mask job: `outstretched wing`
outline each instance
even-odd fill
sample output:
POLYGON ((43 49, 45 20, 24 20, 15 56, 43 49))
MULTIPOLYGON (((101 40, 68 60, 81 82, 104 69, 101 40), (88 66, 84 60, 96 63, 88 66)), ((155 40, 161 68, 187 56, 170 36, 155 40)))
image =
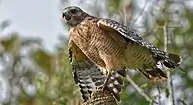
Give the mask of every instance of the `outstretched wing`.
POLYGON ((160 62, 159 61, 165 65, 166 67, 170 68, 174 68, 178 66, 181 61, 181 57, 178 55, 173 54, 169 53, 167 53, 155 47, 155 46, 144 40, 133 30, 132 29, 120 24, 120 23, 117 22, 113 20, 109 19, 100 19, 97 23, 98 26, 104 29, 117 31, 120 35, 122 35, 126 41, 131 42, 131 41, 140 45, 141 46, 145 47, 146 48, 151 52, 153 56, 156 61, 156 62, 160 62))
MULTIPOLYGON (((69 45, 69 59, 72 65, 73 74, 75 83, 79 85, 80 91, 85 102, 91 98, 91 94, 98 89, 98 88, 103 86, 104 82, 106 79, 105 75, 102 72, 100 68, 99 68, 85 56, 82 52, 75 44, 75 43, 70 40, 69 45)), ((119 101, 120 99, 120 93, 122 89, 123 83, 123 81, 120 75, 119 74, 115 74, 110 77, 113 77, 109 79, 107 85, 106 89, 112 93, 115 98, 119 101)))

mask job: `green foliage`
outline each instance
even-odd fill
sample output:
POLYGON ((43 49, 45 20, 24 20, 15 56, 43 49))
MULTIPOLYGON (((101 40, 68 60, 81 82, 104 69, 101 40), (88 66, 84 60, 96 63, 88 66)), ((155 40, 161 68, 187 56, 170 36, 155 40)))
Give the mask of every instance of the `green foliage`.
MULTIPOLYGON (((9 27, 10 23, 10 21, 8 20, 4 20, 4 21, 0 23, 0 30, 2 31, 8 27, 9 27)), ((1 0, 0 2, 1 4, 1 0)))
POLYGON ((120 12, 121 6, 121 1, 119 0, 108 0, 108 8, 111 14, 112 13, 116 13, 120 12))
MULTIPOLYGON (((69 65, 66 46, 64 46, 63 49, 59 49, 61 50, 60 54, 55 55, 50 53, 44 49, 40 47, 35 49, 35 50, 30 52, 29 57, 35 66, 35 67, 39 72, 35 75, 31 72, 30 71, 27 78, 31 78, 32 80, 31 82, 35 84, 37 88, 37 92, 38 93, 33 96, 29 96, 25 91, 22 91, 22 93, 18 99, 19 103, 22 105, 74 105, 79 105, 81 102, 80 94, 78 89, 73 80, 73 78, 70 63, 69 65)), ((22 46, 25 46, 30 45, 25 41, 32 42, 39 42, 37 41, 25 39, 27 40, 25 40, 14 33, 8 37, 7 37, 1 39, 1 43, 4 48, 4 52, 8 53, 8 54, 18 58, 20 57, 20 51, 22 48, 22 46)), ((15 64, 16 64, 20 62, 15 59, 14 59, 15 64)))
POLYGON ((13 34, 9 36, 11 37, 5 37, 1 39, 1 43, 4 47, 4 51, 6 52, 14 55, 18 53, 21 43, 21 40, 17 33, 13 33, 13 34))
MULTIPOLYGON (((44 80, 45 79, 36 81, 39 83, 39 90, 40 90, 38 94, 39 98, 43 101, 40 102, 43 102, 45 104, 44 102, 48 102, 49 104, 50 105, 74 105, 71 103, 79 103, 81 99, 80 98, 80 94, 78 89, 75 85, 75 81, 74 83, 73 78, 71 71, 71 68, 68 61, 68 57, 66 51, 67 51, 66 47, 64 47, 63 52, 56 57, 54 57, 45 52, 43 52, 40 50, 33 55, 36 56, 38 59, 35 60, 39 62, 35 62, 40 66, 46 70, 49 70, 49 74, 50 73, 47 81, 45 83, 44 80), (58 71, 57 69, 53 69, 50 65, 56 66, 57 65, 55 64, 60 65, 58 71), (48 62, 45 64, 41 63, 43 62, 48 62), (53 61, 55 61, 54 65, 53 65, 53 61), (37 57, 41 57, 42 58, 39 58, 37 57), (42 97, 43 99, 43 100, 41 99, 42 97), (48 101, 45 101, 46 100, 48 101)), ((53 67, 56 68, 58 67, 53 67)))
POLYGON ((32 57, 36 63, 46 71, 46 74, 47 72, 49 76, 50 75, 55 72, 56 68, 56 57, 53 55, 47 53, 49 52, 47 52, 42 49, 37 49, 32 55, 32 57))

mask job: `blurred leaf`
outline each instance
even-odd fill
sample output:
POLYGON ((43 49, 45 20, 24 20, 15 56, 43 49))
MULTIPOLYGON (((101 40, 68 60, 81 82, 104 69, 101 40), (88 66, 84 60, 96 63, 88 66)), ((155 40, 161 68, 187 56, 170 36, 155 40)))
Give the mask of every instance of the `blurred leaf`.
POLYGON ((17 33, 12 33, 9 37, 5 37, 0 40, 0 43, 4 46, 4 50, 9 53, 11 54, 15 54, 18 53, 21 46, 21 39, 18 35, 17 33))
POLYGON ((167 98, 169 97, 170 93, 168 88, 165 89, 165 94, 167 98))
POLYGON ((177 33, 175 34, 179 35, 184 33, 182 27, 178 27, 174 29, 173 32, 173 33, 177 33))
MULTIPOLYGON (((8 20, 4 20, 4 21, 0 23, 0 30, 2 31, 8 27, 10 26, 11 22, 8 20)), ((0 0, 0 2, 1 2, 1 1, 0 0)))
POLYGON ((161 19, 157 19, 156 22, 156 23, 159 27, 163 27, 165 23, 165 20, 161 19))
POLYGON ((142 88, 147 88, 148 87, 148 83, 144 83, 146 84, 143 84, 139 87, 142 88))
POLYGON ((41 46, 43 41, 42 40, 41 38, 35 37, 28 37, 26 38, 22 38, 22 45, 28 45, 33 44, 37 44, 41 46))
POLYGON ((54 73, 56 69, 56 57, 54 55, 50 54, 49 54, 43 50, 41 49, 37 49, 33 54, 32 56, 35 61, 36 64, 37 62, 38 66, 39 66, 45 70, 45 72, 49 74, 49 75, 53 75, 51 74, 54 73))
POLYGON ((119 0, 108 0, 108 9, 110 13, 115 13, 119 12, 120 8, 121 1, 119 0))
POLYGON ((185 15, 189 21, 190 26, 188 30, 187 29, 187 33, 193 33, 193 20, 192 16, 193 18, 193 14, 192 10, 187 10, 185 15))

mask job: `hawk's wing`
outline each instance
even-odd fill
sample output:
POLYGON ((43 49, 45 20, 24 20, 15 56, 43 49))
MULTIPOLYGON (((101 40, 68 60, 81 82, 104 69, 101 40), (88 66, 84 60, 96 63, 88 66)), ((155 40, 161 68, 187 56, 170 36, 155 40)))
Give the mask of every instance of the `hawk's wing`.
POLYGON ((181 61, 181 59, 179 55, 171 54, 172 53, 167 53, 163 51, 162 51, 154 46, 148 42, 144 40, 133 30, 113 20, 109 19, 100 19, 97 23, 97 25, 101 28, 105 30, 110 30, 117 31, 127 42, 131 41, 138 44, 138 45, 142 46, 146 48, 151 52, 153 56, 156 61, 157 62, 161 61, 161 63, 163 63, 166 67, 170 68, 174 68, 178 66, 181 61))
MULTIPOLYGON (((75 44, 75 43, 70 40, 69 43, 69 58, 72 65, 73 74, 75 83, 79 85, 81 94, 82 94, 82 98, 86 101, 90 99, 92 93, 99 87, 103 86, 104 82, 106 79, 105 75, 102 72, 94 63, 89 60, 75 44)), ((114 96, 119 102, 120 98, 120 93, 122 89, 123 83, 122 77, 117 73, 116 73, 111 76, 113 77, 109 79, 107 84, 110 84, 105 88, 107 89, 112 93, 113 93, 114 96)))

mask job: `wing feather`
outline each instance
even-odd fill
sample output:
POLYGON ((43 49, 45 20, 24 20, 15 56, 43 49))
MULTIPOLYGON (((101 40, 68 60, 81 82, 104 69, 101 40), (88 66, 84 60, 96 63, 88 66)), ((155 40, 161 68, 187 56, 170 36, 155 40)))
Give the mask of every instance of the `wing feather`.
POLYGON ((162 61, 160 62, 163 63, 166 67, 170 68, 174 68, 178 66, 181 62, 181 58, 180 56, 175 54, 167 53, 155 47, 155 46, 144 40, 136 33, 138 32, 136 32, 130 28, 123 25, 113 20, 109 19, 100 19, 97 23, 98 26, 104 29, 117 31, 117 32, 125 38, 125 40, 129 40, 134 42, 148 49, 152 53, 154 58, 155 58, 156 62, 162 61))

